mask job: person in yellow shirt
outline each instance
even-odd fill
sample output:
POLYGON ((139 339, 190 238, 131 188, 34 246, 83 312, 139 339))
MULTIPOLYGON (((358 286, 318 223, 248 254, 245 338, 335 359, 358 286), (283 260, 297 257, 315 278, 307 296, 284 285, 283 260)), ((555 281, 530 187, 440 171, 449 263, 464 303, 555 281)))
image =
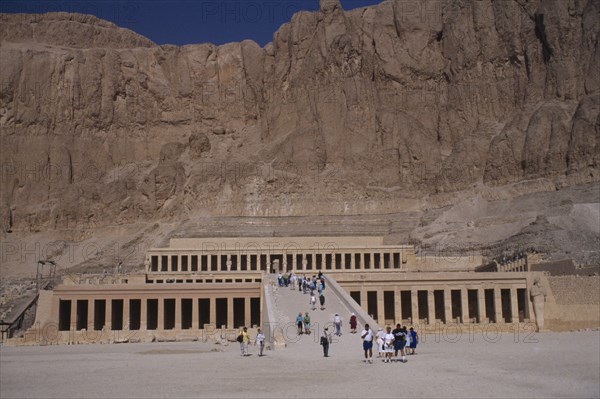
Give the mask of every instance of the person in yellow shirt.
POLYGON ((249 335, 247 329, 247 327, 243 327, 243 328, 239 335, 238 336, 238 341, 240 344, 241 355, 244 356, 248 356, 248 348, 250 340, 249 335))

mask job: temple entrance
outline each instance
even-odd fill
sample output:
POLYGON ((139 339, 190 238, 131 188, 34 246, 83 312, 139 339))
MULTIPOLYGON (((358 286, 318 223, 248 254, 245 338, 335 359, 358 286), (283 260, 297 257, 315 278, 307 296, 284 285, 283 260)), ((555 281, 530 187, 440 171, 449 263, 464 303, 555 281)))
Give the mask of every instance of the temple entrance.
POLYGON ((285 269, 283 265, 283 255, 277 254, 279 255, 271 255, 271 265, 272 273, 285 273, 285 269))

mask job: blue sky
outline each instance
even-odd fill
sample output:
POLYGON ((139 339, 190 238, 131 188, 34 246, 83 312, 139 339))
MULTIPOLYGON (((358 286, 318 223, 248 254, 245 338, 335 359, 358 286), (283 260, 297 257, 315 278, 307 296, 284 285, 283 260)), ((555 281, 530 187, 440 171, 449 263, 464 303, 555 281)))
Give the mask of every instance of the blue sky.
MULTIPOLYGON (((76 1, 46 0, 1 0, 0 5, 0 12, 13 12, 40 13, 54 11, 76 12, 95 15, 136 32, 159 44, 172 44, 179 45, 208 42, 219 44, 247 39, 253 39, 262 46, 271 41, 273 34, 280 25, 290 20, 292 15, 299 10, 318 10, 319 0, 153 0, 133 1, 117 0, 76 1)), ((384 0, 341 0, 342 6, 346 10, 379 3, 384 0)))

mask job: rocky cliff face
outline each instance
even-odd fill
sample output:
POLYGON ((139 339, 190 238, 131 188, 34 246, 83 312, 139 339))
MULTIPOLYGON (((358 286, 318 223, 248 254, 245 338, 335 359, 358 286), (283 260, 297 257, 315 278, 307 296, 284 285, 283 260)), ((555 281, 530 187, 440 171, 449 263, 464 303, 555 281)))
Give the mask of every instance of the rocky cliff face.
MULTIPOLYGON (((320 12, 299 12, 274 34, 273 42, 262 48, 252 41, 222 45, 157 46, 139 35, 93 17, 78 14, 6 15, 0 16, 0 113, 2 156, 1 219, 4 239, 25 239, 42 233, 79 240, 92 237, 102 228, 127 225, 134 236, 143 234, 143 223, 158 221, 165 236, 175 229, 169 226, 204 217, 329 215, 338 216, 411 212, 426 213, 419 230, 407 230, 396 236, 389 230, 391 240, 436 240, 422 231, 440 219, 440 212, 470 197, 492 201, 587 184, 586 194, 597 189, 600 133, 599 19, 600 1, 431 1, 417 4, 389 0, 373 7, 344 11, 337 0, 321 0, 320 12)), ((497 236, 499 242, 519 232, 523 224, 497 236)), ((583 202, 591 203, 594 216, 599 198, 587 195, 583 202)), ((598 243, 599 230, 593 225, 588 238, 598 243)), ((533 222, 543 209, 522 222, 533 222)))

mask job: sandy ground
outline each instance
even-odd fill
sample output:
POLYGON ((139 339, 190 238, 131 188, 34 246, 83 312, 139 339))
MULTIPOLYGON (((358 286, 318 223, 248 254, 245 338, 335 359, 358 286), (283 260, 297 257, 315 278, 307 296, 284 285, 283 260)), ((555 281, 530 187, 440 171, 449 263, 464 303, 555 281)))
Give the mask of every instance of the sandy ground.
POLYGON ((383 363, 376 359, 373 365, 363 363, 359 337, 344 334, 338 339, 357 343, 354 350, 339 351, 342 342, 332 343, 330 351, 331 357, 324 358, 314 336, 303 336, 300 343, 292 343, 285 349, 270 351, 263 357, 256 356, 256 348, 251 347, 252 356, 242 357, 237 343, 225 346, 208 343, 168 343, 2 348, 0 354, 0 398, 26 397, 94 397, 111 398, 134 397, 297 397, 360 398, 388 397, 579 397, 596 398, 600 396, 600 333, 596 331, 572 333, 541 333, 529 338, 534 342, 523 342, 523 338, 504 333, 495 343, 488 337, 464 334, 456 343, 454 337, 426 336, 418 349, 418 355, 408 357, 408 363, 383 363))

